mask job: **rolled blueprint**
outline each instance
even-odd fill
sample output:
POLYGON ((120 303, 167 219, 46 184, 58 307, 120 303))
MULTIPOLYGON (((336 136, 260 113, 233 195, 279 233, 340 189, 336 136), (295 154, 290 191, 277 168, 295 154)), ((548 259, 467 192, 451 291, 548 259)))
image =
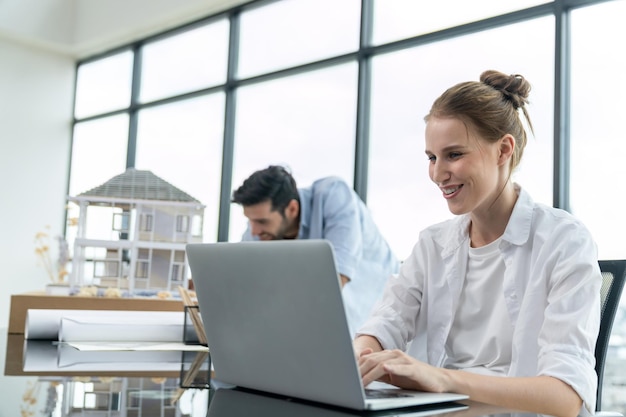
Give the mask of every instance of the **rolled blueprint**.
POLYGON ((144 311, 95 310, 30 309, 27 313, 25 328, 25 339, 38 340, 83 341, 130 341, 179 342, 183 341, 184 325, 184 312, 144 311))

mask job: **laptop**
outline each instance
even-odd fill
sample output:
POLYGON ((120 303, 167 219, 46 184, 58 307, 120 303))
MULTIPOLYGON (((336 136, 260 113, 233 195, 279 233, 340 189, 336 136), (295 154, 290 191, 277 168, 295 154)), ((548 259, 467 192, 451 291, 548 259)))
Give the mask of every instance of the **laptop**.
POLYGON ((390 388, 367 391, 363 388, 344 309, 339 278, 332 246, 327 240, 296 240, 286 241, 187 244, 186 250, 217 380, 240 387, 358 410, 376 410, 439 403, 467 399, 466 395, 450 393, 432 393, 390 388))

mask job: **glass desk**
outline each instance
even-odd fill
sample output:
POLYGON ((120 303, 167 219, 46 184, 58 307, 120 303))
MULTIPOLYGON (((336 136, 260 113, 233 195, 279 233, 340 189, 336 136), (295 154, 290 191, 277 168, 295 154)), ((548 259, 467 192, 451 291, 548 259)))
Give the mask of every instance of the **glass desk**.
POLYGON ((98 416, 124 417, 157 416, 163 417, 186 416, 203 417, 207 415, 209 395, 208 385, 208 361, 204 358, 204 370, 199 372, 197 380, 185 381, 187 389, 181 389, 181 383, 198 352, 166 352, 169 358, 166 363, 145 362, 145 352, 131 352, 143 356, 140 366, 129 362, 112 364, 108 362, 97 364, 76 362, 76 366, 58 368, 57 346, 52 342, 30 341, 26 343, 22 334, 8 334, 6 328, 0 328, 0 361, 3 371, 0 377, 0 417, 19 416, 25 417, 98 416), (172 362, 172 357, 179 358, 177 363, 172 362))
POLYGON ((494 415, 509 417, 525 415, 535 416, 469 401, 447 404, 447 406, 409 408, 378 412, 360 412, 287 399, 277 396, 260 394, 244 390, 210 389, 205 385, 208 374, 190 383, 191 388, 181 389, 181 381, 185 379, 187 366, 175 369, 119 371, 106 370, 106 366, 100 371, 24 371, 25 353, 32 355, 25 348, 23 335, 7 334, 7 328, 0 328, 0 360, 3 370, 0 380, 0 417, 20 416, 25 417, 63 417, 67 416, 120 417, 241 417, 246 416, 301 417, 400 416, 420 417, 434 415, 449 417, 472 417, 494 415))

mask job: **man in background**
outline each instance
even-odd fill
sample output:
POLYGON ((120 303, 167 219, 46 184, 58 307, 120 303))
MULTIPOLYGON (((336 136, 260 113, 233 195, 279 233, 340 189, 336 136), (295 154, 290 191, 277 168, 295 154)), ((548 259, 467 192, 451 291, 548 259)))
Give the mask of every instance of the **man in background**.
POLYGON ((350 331, 353 336, 368 316, 375 302, 380 297, 388 276, 399 271, 399 263, 375 224, 366 205, 346 182, 336 177, 328 177, 317 180, 309 187, 298 189, 294 178, 283 166, 271 166, 255 172, 233 193, 232 202, 242 205, 244 214, 249 220, 248 228, 243 236, 242 240, 323 239, 329 240, 334 249, 350 331))

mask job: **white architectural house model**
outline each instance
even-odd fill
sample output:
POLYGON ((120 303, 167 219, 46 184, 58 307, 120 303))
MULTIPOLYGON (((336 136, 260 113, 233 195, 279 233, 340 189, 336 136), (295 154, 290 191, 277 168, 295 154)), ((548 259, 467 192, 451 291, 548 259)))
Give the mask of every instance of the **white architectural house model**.
POLYGON ((185 244, 193 242, 201 242, 204 210, 205 206, 189 195, 148 171, 130 168, 101 185, 78 195, 68 197, 68 201, 77 205, 79 210, 78 219, 74 222, 75 232, 73 247, 72 267, 69 282, 72 287, 91 285, 124 289, 131 293, 141 290, 174 290, 180 285, 187 288, 189 276, 186 266, 185 244))

